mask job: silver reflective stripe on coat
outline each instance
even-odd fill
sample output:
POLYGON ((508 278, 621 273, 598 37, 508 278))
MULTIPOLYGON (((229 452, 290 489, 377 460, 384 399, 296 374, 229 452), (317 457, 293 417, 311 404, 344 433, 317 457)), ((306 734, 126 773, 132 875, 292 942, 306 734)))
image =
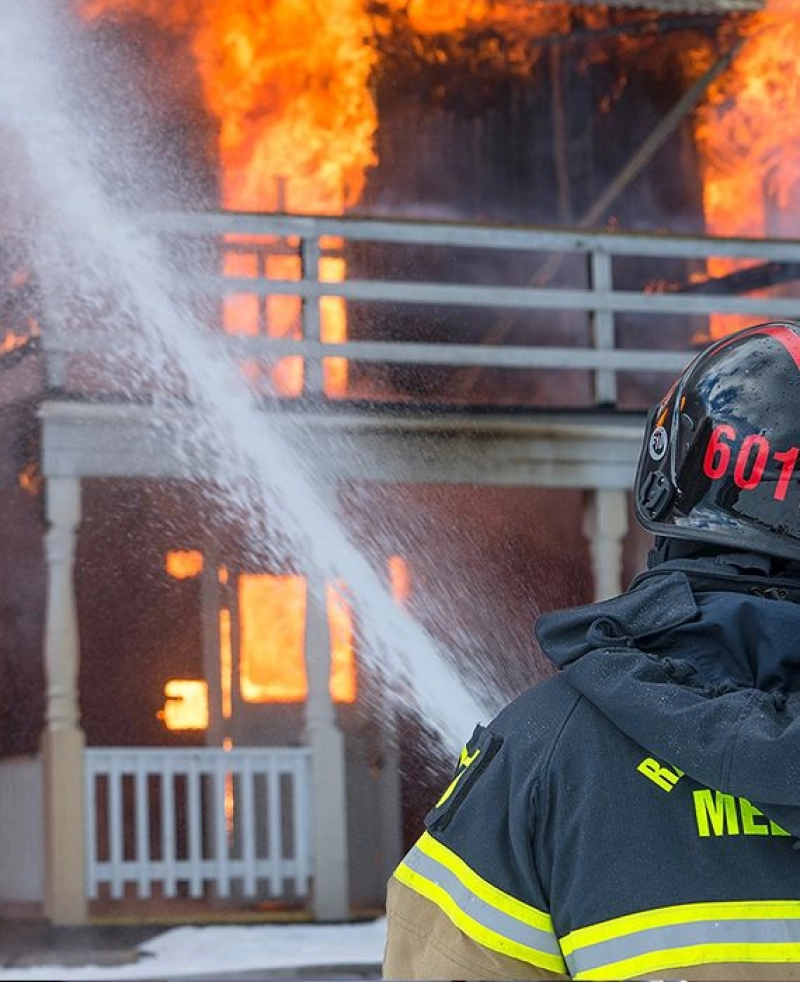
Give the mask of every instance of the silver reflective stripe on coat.
POLYGON ((537 928, 506 913, 477 896, 465 886, 452 871, 423 852, 415 846, 404 860, 404 864, 425 878, 439 885, 465 914, 489 930, 519 944, 561 958, 561 953, 556 939, 553 934, 537 928))
MULTIPOLYGON (((784 963, 800 961, 800 903, 793 901, 774 906, 783 907, 787 916, 761 917, 732 917, 725 903, 719 904, 719 917, 711 913, 703 918, 692 918, 687 904, 687 920, 682 923, 668 923, 636 929, 634 919, 623 918, 619 934, 588 943, 580 943, 579 936, 593 929, 583 929, 564 939, 565 959, 570 973, 575 979, 608 977, 608 970, 619 965, 622 978, 666 964, 685 966, 716 963, 784 963)), ((612 935, 613 921, 604 927, 603 934, 612 935)), ((649 912, 657 919, 659 911, 649 912)), ((759 903, 754 901, 753 908, 758 908, 759 903)))

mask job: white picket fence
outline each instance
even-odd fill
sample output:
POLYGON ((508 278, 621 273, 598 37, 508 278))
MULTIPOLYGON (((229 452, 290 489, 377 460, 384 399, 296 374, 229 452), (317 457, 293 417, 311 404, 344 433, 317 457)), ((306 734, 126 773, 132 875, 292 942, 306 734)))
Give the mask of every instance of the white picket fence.
POLYGON ((312 790, 310 752, 304 748, 124 748, 90 748, 85 751, 87 894, 91 900, 103 895, 113 899, 165 896, 303 899, 308 895, 314 862, 310 822, 312 790))

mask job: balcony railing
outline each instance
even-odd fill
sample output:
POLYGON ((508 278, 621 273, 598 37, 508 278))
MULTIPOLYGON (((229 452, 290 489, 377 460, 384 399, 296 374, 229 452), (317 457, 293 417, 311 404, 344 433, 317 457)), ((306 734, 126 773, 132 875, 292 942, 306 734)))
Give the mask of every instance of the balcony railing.
MULTIPOLYGON (((743 239, 489 226, 455 223, 230 213, 168 213, 142 218, 143 228, 157 235, 175 269, 174 289, 199 312, 198 316, 225 332, 228 349, 245 367, 251 381, 261 378, 275 394, 296 397, 593 407, 642 408, 661 392, 665 379, 683 367, 699 344, 742 323, 799 314, 800 240, 743 239), (338 387, 331 385, 328 367, 345 358, 348 376, 338 387), (347 330, 334 337, 325 322, 344 315, 347 330)), ((45 342, 51 356, 53 382, 63 384, 65 359, 96 344, 90 332, 60 331, 53 325, 45 342)))

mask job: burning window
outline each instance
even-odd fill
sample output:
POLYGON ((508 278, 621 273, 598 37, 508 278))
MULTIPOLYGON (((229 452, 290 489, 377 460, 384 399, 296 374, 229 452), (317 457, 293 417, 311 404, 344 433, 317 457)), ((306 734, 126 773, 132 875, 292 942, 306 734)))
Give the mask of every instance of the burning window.
MULTIPOLYGON (((224 719, 233 715, 234 665, 238 663, 238 681, 241 698, 248 703, 288 703, 306 701, 308 691, 305 660, 307 580, 297 574, 241 574, 235 579, 239 629, 236 653, 231 610, 224 605, 218 612, 221 710, 224 719)), ((330 696, 336 702, 351 703, 356 700, 357 688, 353 614, 342 583, 336 582, 326 586, 326 605, 331 645, 330 696)), ((164 690, 167 701, 158 716, 170 730, 205 729, 208 725, 208 687, 206 681, 169 679, 164 690)), ((196 550, 171 550, 164 559, 167 574, 180 580, 202 574, 204 562, 203 554, 196 550)), ((228 569, 220 568, 217 579, 224 585, 230 581, 228 569)))
POLYGON ((205 680, 191 679, 169 679, 164 687, 165 701, 163 709, 157 714, 169 730, 202 730, 208 728, 208 688, 205 680))
POLYGON ((165 557, 165 570, 169 576, 178 579, 184 579, 196 577, 203 571, 203 558, 202 553, 196 550, 170 550, 165 557))
MULTIPOLYGON (((261 279, 295 282, 302 278, 302 265, 295 236, 279 241, 273 237, 227 236, 223 267, 225 275, 245 282, 242 292, 226 296, 223 307, 223 324, 228 333, 256 337, 301 339, 302 335, 300 297, 277 294, 266 296, 246 292, 246 279, 261 279)), ((296 397, 303 393, 305 376, 303 356, 290 355, 278 359, 265 376, 255 359, 245 360, 241 367, 247 377, 257 386, 266 380, 268 390, 283 396, 296 397)), ((341 343, 347 340, 347 315, 345 302, 341 297, 320 297, 320 339, 326 343, 341 343)), ((329 237, 323 244, 324 254, 319 259, 319 278, 321 282, 342 282, 346 276, 345 260, 336 252, 341 249, 341 240, 329 237)), ((328 397, 341 397, 347 394, 347 360, 340 357, 331 357, 323 361, 323 384, 328 397)))
MULTIPOLYGON (((304 653, 307 597, 306 578, 292 575, 245 574, 239 577, 239 604, 241 635, 240 680, 242 698, 249 702, 293 702, 305 700, 308 695, 304 653)), ((331 641, 330 695, 336 702, 354 702, 356 697, 356 681, 352 613, 339 584, 328 584, 326 590, 327 612, 331 641)))

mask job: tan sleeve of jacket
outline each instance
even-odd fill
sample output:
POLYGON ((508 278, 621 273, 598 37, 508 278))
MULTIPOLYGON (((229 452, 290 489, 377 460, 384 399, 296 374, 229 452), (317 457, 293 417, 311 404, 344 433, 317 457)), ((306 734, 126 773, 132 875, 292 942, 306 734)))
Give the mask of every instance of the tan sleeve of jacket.
POLYGON ((463 934, 436 905, 392 877, 387 889, 387 939, 383 965, 383 979, 430 980, 540 980, 569 979, 567 975, 555 974, 485 948, 463 934))

